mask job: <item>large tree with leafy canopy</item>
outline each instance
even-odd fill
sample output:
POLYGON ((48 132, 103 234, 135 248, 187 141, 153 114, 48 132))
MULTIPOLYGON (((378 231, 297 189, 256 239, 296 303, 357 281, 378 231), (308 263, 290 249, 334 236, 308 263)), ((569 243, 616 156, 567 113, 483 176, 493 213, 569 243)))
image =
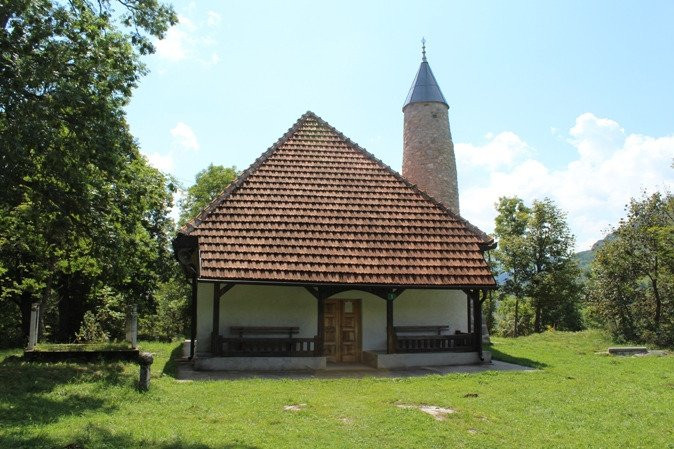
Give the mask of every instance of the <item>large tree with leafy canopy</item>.
POLYGON ((655 193, 631 200, 627 208, 627 215, 612 232, 613 238, 599 250, 591 266, 588 296, 590 308, 618 341, 642 341, 665 346, 674 345, 674 255, 674 196, 669 193, 655 193))
POLYGON ((581 289, 579 278, 580 273, 573 255, 574 239, 567 225, 564 213, 549 199, 534 200, 531 207, 526 206, 520 198, 500 198, 497 206, 498 214, 496 218, 495 234, 499 239, 499 246, 494 254, 497 261, 497 266, 505 275, 503 291, 514 298, 514 323, 511 327, 515 336, 519 334, 520 322, 519 305, 522 300, 528 300, 534 312, 534 330, 539 333, 547 325, 562 329, 577 329, 581 327, 579 308, 581 289))
POLYGON ((200 171, 195 177, 195 183, 187 189, 185 196, 180 202, 180 211, 179 226, 183 225, 188 221, 193 218, 222 192, 238 175, 236 167, 226 167, 219 165, 210 164, 208 167, 200 171))
POLYGON ((520 320, 520 303, 525 297, 525 280, 530 276, 531 268, 527 254, 528 245, 525 238, 530 210, 520 198, 501 197, 496 206, 498 214, 495 220, 495 228, 494 233, 498 240, 498 246, 495 252, 496 263, 495 268, 497 272, 501 272, 505 276, 502 288, 503 293, 512 295, 514 301, 512 330, 515 337, 519 336, 520 320))
POLYGON ((145 298, 152 288, 166 243, 166 209, 170 204, 170 188, 163 176, 149 166, 139 152, 126 124, 124 108, 145 69, 139 57, 153 51, 152 38, 160 38, 177 19, 173 9, 154 0, 100 1, 9 0, 0 7, 0 188, 0 217, 2 228, 0 240, 0 299, 13 302, 20 308, 25 326, 30 302, 39 300, 44 307, 58 308, 63 313, 58 322, 62 339, 70 338, 81 311, 94 291, 107 285, 130 298, 145 298), (67 312, 74 312, 74 319, 67 319, 67 312))

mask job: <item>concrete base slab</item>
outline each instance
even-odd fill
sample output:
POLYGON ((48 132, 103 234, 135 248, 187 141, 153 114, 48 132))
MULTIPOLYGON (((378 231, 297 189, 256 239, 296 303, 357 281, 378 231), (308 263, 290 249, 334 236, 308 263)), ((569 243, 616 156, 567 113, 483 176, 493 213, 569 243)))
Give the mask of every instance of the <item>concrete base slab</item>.
POLYGON ((195 357, 193 361, 195 370, 211 371, 287 371, 310 370, 320 370, 326 368, 326 357, 195 357))
POLYGON ((487 363, 491 363, 491 354, 488 350, 483 352, 483 359, 481 361, 477 352, 449 352, 427 353, 410 353, 388 354, 384 352, 372 351, 363 351, 363 362, 368 365, 378 369, 401 369, 418 367, 469 365, 487 363))
POLYGON ((648 352, 647 347, 608 347, 608 353, 612 355, 626 356, 640 354, 647 354, 648 352))
POLYGON ((339 369, 343 367, 329 365, 326 370, 306 371, 196 371, 191 362, 181 362, 177 363, 176 381, 183 382, 206 380, 270 379, 293 379, 297 380, 306 379, 357 379, 370 377, 383 378, 402 378, 421 377, 431 375, 445 375, 459 373, 479 373, 487 371, 538 372, 532 368, 495 360, 488 364, 423 367, 393 370, 377 369, 359 364, 361 369, 339 369))

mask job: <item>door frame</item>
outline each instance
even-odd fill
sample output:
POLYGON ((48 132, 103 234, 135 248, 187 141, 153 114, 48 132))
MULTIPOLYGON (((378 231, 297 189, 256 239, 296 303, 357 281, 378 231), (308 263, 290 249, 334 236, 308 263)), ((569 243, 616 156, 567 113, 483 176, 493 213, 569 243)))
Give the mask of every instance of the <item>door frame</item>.
MULTIPOLYGON (((357 304, 358 309, 357 320, 357 337, 356 342, 357 346, 356 351, 356 360, 353 362, 343 362, 340 360, 328 363, 360 363, 362 360, 362 355, 363 351, 362 347, 363 331, 363 310, 362 308, 363 302, 361 298, 342 298, 337 297, 325 299, 325 302, 335 302, 339 304, 337 308, 338 312, 337 324, 337 328, 335 332, 337 351, 336 350, 337 358, 341 359, 342 355, 341 350, 341 332, 342 310, 343 310, 342 303, 345 301, 351 301, 357 304)), ((323 344, 325 344, 325 332, 323 338, 324 339, 323 344)))

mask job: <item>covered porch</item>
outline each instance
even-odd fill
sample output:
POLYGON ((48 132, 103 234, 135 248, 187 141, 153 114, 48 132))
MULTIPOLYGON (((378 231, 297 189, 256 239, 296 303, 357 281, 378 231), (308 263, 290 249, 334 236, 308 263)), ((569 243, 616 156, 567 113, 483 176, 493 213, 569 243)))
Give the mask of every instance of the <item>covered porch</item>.
POLYGON ((390 369, 423 366, 473 364, 485 361, 482 345, 481 307, 487 291, 477 288, 455 289, 394 287, 361 285, 300 285, 205 281, 193 279, 192 323, 190 341, 190 355, 196 369, 211 370, 310 370, 323 369, 331 363, 362 363, 373 367, 390 369))

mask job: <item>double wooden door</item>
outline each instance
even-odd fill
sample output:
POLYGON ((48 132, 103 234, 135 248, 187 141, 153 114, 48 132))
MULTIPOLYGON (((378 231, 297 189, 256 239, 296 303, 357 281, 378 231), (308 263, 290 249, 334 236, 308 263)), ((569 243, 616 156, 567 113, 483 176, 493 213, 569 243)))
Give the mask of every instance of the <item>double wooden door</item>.
POLYGON ((360 299, 329 299, 325 301, 324 318, 324 353, 328 361, 333 362, 359 362, 361 358, 361 303, 360 299))

